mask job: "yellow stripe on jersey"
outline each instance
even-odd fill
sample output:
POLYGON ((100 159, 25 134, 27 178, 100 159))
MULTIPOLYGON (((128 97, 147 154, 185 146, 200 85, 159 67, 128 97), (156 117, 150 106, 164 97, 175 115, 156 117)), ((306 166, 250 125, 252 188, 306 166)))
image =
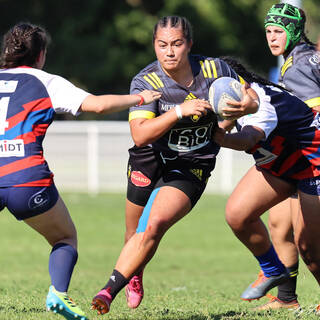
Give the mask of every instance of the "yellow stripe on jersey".
POLYGON ((212 60, 210 60, 211 68, 212 66, 213 74, 214 78, 217 78, 217 72, 215 64, 216 63, 212 60))
POLYGON ((243 84, 245 84, 245 80, 240 76, 238 75, 240 83, 243 84))
POLYGON ((144 110, 137 110, 130 112, 129 117, 129 122, 134 119, 140 118, 147 119, 151 119, 156 117, 155 113, 150 111, 144 110))
POLYGON ((202 70, 203 73, 205 78, 208 78, 207 72, 206 72, 203 61, 200 61, 200 63, 202 70))
POLYGON ((283 76, 285 72, 286 72, 288 68, 292 66, 293 62, 293 58, 292 56, 288 58, 288 59, 281 68, 281 76, 283 76))
POLYGON ((207 72, 209 78, 212 78, 212 75, 209 61, 207 60, 205 60, 205 65, 207 72))
POLYGON ((143 77, 154 89, 158 89, 162 87, 164 87, 164 85, 160 78, 159 78, 155 72, 153 72, 148 74, 143 77))
POLYGON ((193 94, 190 92, 185 99, 186 100, 190 100, 197 99, 197 97, 193 94))
POLYGON ((160 78, 158 76, 154 71, 150 76, 152 75, 156 80, 156 81, 159 85, 159 87, 164 87, 164 85, 160 78))
POLYGON ((304 101, 310 108, 312 108, 316 106, 320 106, 320 97, 315 97, 317 98, 314 98, 304 101))
POLYGON ((158 89, 158 87, 154 84, 152 80, 150 80, 146 75, 143 77, 154 89, 158 89))
POLYGON ((205 78, 217 78, 217 72, 215 64, 213 60, 206 60, 203 62, 204 61, 199 61, 205 78))

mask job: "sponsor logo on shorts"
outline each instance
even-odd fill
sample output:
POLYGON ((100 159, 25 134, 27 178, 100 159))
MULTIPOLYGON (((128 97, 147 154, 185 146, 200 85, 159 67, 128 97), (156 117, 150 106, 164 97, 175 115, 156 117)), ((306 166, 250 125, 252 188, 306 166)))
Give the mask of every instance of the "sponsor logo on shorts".
POLYGON ((48 203, 49 199, 49 195, 45 191, 46 188, 44 188, 32 196, 29 200, 28 204, 30 209, 35 209, 44 205, 48 203))
POLYGON ((131 182, 135 185, 141 187, 145 187, 149 185, 150 185, 151 181, 148 177, 145 176, 142 172, 138 171, 132 171, 131 174, 131 182))
POLYGON ((194 175, 201 181, 202 179, 203 170, 201 169, 190 169, 190 172, 194 175))
POLYGON ((22 157, 25 155, 24 144, 23 140, 21 139, 16 139, 14 140, 0 140, 0 157, 10 157, 14 156, 18 157, 22 157))
POLYGON ((129 163, 127 170, 127 177, 129 178, 131 174, 131 166, 129 163))

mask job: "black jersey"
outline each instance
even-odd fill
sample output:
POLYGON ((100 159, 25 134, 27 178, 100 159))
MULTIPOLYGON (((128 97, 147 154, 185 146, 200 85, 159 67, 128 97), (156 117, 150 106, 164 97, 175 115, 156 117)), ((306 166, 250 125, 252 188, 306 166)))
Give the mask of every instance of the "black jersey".
POLYGON ((281 68, 279 82, 288 90, 306 103, 311 108, 320 104, 320 58, 316 51, 315 47, 309 45, 305 43, 301 43, 292 50, 281 68))
MULTIPOLYGON (((162 92, 162 96, 159 100, 147 105, 141 106, 137 106, 130 108, 129 121, 133 119, 140 118, 150 119, 159 116, 187 100, 192 99, 203 99, 208 100, 208 94, 209 88, 213 81, 220 77, 225 76, 235 78, 243 83, 243 79, 238 76, 237 73, 222 60, 198 55, 188 55, 194 78, 193 84, 189 87, 184 86, 176 82, 165 74, 158 61, 153 62, 136 75, 132 81, 130 91, 131 94, 137 93, 143 90, 148 89, 157 90, 162 92)), ((212 130, 217 124, 217 118, 213 111, 208 111, 207 115, 202 117, 194 116, 179 120, 176 125, 157 141, 153 143, 153 147, 160 152, 164 158, 171 159, 177 157, 187 159, 211 159, 215 157, 219 150, 219 146, 211 141, 212 130)))

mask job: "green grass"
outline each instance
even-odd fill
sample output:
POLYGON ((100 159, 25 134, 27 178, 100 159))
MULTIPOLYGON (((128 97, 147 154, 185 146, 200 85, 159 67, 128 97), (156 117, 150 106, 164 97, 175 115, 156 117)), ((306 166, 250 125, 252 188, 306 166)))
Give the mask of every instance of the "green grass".
MULTIPOLYGON (((196 320, 281 319, 285 320, 298 318, 293 312, 285 310, 271 313, 254 313, 251 308, 267 301, 266 298, 250 303, 239 300, 240 295, 247 285, 255 279, 258 269, 256 262, 249 252, 234 236, 224 221, 224 208, 226 197, 205 195, 192 212, 169 231, 163 240, 156 255, 146 269, 144 280, 145 288, 145 297, 141 306, 134 311, 127 308, 123 292, 121 292, 113 303, 110 313, 102 317, 89 309, 92 297, 104 285, 112 270, 123 243, 125 195, 105 194, 93 197, 82 194, 64 194, 63 197, 70 211, 78 230, 79 244, 79 259, 71 283, 69 291, 72 298, 76 300, 87 313, 90 319, 107 319, 196 320)), ((45 300, 49 284, 49 279, 47 262, 50 250, 44 239, 29 228, 22 222, 18 222, 5 210, 0 216, 1 253, 0 262, 0 320, 42 320, 63 318, 45 311, 45 300)), ((301 261, 300 275, 298 281, 299 300, 304 310, 299 319, 318 319, 311 313, 319 302, 319 287, 301 261)))

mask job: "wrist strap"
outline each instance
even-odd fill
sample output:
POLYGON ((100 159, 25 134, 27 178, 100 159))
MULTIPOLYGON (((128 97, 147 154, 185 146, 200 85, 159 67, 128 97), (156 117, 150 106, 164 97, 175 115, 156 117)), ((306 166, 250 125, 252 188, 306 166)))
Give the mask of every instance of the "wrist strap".
POLYGON ((137 106, 141 106, 144 102, 144 99, 142 95, 138 94, 135 95, 141 98, 140 99, 140 100, 138 104, 137 105, 137 106))
POLYGON ((180 120, 183 118, 180 105, 176 105, 175 107, 175 111, 178 118, 180 120))

